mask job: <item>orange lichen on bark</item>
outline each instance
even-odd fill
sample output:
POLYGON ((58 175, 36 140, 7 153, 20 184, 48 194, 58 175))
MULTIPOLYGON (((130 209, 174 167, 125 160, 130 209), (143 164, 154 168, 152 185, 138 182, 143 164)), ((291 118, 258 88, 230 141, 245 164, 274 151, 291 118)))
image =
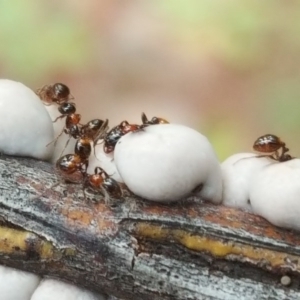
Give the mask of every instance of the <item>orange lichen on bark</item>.
POLYGON ((99 219, 97 223, 98 223, 98 227, 99 233, 105 233, 106 235, 110 235, 114 234, 118 231, 118 227, 116 223, 112 221, 104 219, 100 218, 102 219, 99 219))
POLYGON ((62 214, 66 216, 67 218, 68 223, 79 223, 83 225, 84 226, 89 226, 91 222, 93 219, 93 217, 90 212, 87 211, 87 212, 81 210, 75 209, 70 209, 68 210, 64 210, 63 209, 62 214))

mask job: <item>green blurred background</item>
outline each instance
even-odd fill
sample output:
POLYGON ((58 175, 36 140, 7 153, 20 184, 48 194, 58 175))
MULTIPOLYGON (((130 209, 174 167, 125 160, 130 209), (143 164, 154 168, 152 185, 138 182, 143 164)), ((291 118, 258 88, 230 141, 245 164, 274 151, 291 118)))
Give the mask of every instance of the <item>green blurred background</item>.
POLYGON ((76 99, 78 110, 86 121, 91 118, 110 118, 111 126, 125 119, 131 122, 140 122, 140 115, 143 110, 149 116, 161 116, 175 123, 182 123, 197 129, 209 137, 221 161, 235 152, 251 151, 254 140, 265 133, 272 133, 281 137, 291 150, 291 154, 296 156, 300 154, 298 135, 300 123, 299 101, 300 97, 300 1, 240 0, 174 0, 170 1, 156 0, 84 0, 47 1, 43 0, 2 0, 0 4, 0 76, 22 82, 33 89, 55 82, 62 82, 68 85, 76 99))

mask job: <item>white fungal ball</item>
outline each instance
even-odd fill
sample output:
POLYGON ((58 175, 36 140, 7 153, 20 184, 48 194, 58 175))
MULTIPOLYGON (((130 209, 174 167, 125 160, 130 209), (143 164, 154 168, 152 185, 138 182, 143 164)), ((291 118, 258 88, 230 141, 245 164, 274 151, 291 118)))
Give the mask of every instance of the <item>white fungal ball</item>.
POLYGON ((263 217, 276 226, 300 230, 300 159, 293 159, 288 161, 274 164, 265 167, 258 172, 250 187, 250 196, 253 212, 263 217))
POLYGON ((121 138, 118 142, 115 148, 114 157, 117 168, 125 183, 132 192, 139 196, 152 201, 166 202, 177 201, 199 189, 200 185, 203 185, 202 189, 197 194, 204 199, 216 203, 221 202, 222 186, 222 179, 220 167, 215 153, 207 138, 195 130, 182 125, 169 124, 147 126, 143 131, 129 133, 121 138))
POLYGON ((40 277, 36 275, 4 266, 0 266, 0 299, 11 300, 15 300, 19 299, 26 300, 30 300, 33 293, 40 281, 40 277))
MULTIPOLYGON (((75 143, 75 139, 71 138, 70 140, 70 136, 64 133, 56 140, 56 141, 53 153, 51 160, 52 162, 56 162, 58 158, 65 154, 72 153, 74 152, 75 143), (67 148, 66 146, 67 143, 67 148)), ((59 106, 54 103, 50 105, 45 105, 45 107, 53 123, 54 133, 54 139, 55 139, 61 134, 65 127, 65 122, 66 118, 64 118, 58 119, 55 123, 54 121, 62 114, 58 111, 58 107, 59 106)))
POLYGON ((106 154, 103 149, 103 146, 104 145, 100 144, 95 147, 95 152, 96 156, 95 156, 93 151, 90 157, 89 162, 88 173, 92 174, 94 171, 95 167, 99 167, 103 168, 108 175, 114 179, 119 182, 123 182, 123 180, 120 175, 116 167, 114 159, 113 153, 106 154))
POLYGON ((257 155, 253 153, 239 153, 231 156, 224 161, 221 165, 222 172, 223 178, 223 204, 226 206, 234 207, 246 210, 252 213, 252 207, 250 201, 250 197, 249 192, 250 184, 252 180, 256 175, 264 166, 276 163, 276 161, 266 157, 257 157, 257 155))
POLYGON ((104 300, 107 298, 103 295, 93 293, 84 289, 82 289, 74 285, 69 284, 61 281, 50 279, 45 279, 41 281, 38 287, 35 291, 30 300, 71 300, 69 299, 76 300, 104 300))
POLYGON ((30 89, 21 83, 4 79, 0 79, 0 86, 0 152, 10 155, 28 156, 43 160, 46 160, 51 158, 53 150, 53 145, 46 147, 46 145, 52 141, 54 137, 53 127, 52 122, 43 104, 37 95, 30 89))
POLYGON ((290 277, 286 275, 282 276, 280 280, 281 284, 285 286, 289 286, 291 283, 292 282, 290 277))

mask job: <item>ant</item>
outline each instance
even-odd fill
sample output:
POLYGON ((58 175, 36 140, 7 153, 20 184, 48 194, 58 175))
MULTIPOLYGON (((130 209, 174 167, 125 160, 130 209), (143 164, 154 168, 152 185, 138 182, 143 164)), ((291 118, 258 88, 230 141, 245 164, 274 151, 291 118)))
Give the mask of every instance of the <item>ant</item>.
POLYGON ((152 125, 161 124, 168 124, 170 123, 166 120, 162 118, 154 117, 150 120, 149 121, 145 113, 142 113, 141 117, 143 124, 142 126, 152 125))
POLYGON ((83 159, 80 155, 76 154, 68 154, 59 158, 56 163, 56 168, 59 174, 67 181, 75 183, 78 183, 82 182, 86 173, 88 165, 88 160, 83 159))
POLYGON ((289 154, 285 154, 290 150, 286 147, 286 145, 280 138, 275 135, 271 134, 267 134, 260 137, 254 142, 253 149, 259 152, 268 153, 272 153, 273 151, 273 154, 269 155, 262 155, 257 157, 259 157, 266 156, 279 162, 282 162, 287 161, 292 159, 292 158, 289 154), (281 153, 279 153, 280 148, 281 149, 281 153))
POLYGON ((91 146, 89 138, 83 136, 81 137, 79 132, 79 139, 76 141, 74 154, 69 154, 62 156, 58 159, 56 163, 56 167, 59 172, 63 177, 69 181, 73 182, 78 182, 78 176, 82 180, 86 173, 89 163, 89 159, 91 152, 91 146), (75 173, 75 181, 73 178, 75 173))
POLYGON ((104 194, 104 200, 106 204, 108 204, 111 196, 115 198, 119 198, 122 197, 122 191, 117 181, 112 178, 100 167, 96 167, 94 171, 94 174, 86 174, 86 176, 84 182, 84 195, 86 199, 86 197, 85 190, 89 188, 95 191, 100 192, 104 194))
POLYGON ((59 105, 72 99, 74 99, 75 98, 71 95, 70 90, 65 84, 60 83, 56 83, 52 85, 46 85, 36 91, 36 93, 45 104, 48 105, 52 104, 52 102, 59 104, 59 105))
MULTIPOLYGON (((94 119, 81 127, 75 146, 75 155, 78 155, 83 163, 87 166, 88 166, 88 161, 91 154, 92 148, 91 142, 92 143, 94 147, 98 137, 103 137, 108 127, 108 120, 103 121, 99 119, 94 119)), ((95 153, 95 146, 94 148, 94 155, 95 153)))
POLYGON ((126 121, 122 121, 120 124, 114 127, 105 135, 104 140, 104 152, 106 153, 110 153, 115 150, 114 149, 116 144, 121 137, 130 132, 134 132, 142 130, 144 128, 140 125, 132 124, 130 124, 126 121))
POLYGON ((93 143, 94 148, 97 141, 104 138, 108 129, 108 119, 105 120, 105 121, 98 119, 93 119, 86 124, 81 127, 80 134, 83 138, 83 136, 90 139, 93 143))
MULTIPOLYGON (((109 120, 104 121, 100 120, 93 120, 84 125, 83 125, 80 131, 76 132, 76 136, 74 133, 74 136, 77 140, 75 145, 74 154, 68 154, 63 156, 57 161, 56 166, 57 168, 64 177, 68 177, 65 175, 69 175, 74 173, 79 172, 84 176, 86 172, 89 164, 89 158, 91 154, 92 149, 91 142, 94 138, 93 134, 98 134, 101 129, 103 124, 106 129, 109 120), (90 124, 96 125, 95 127, 90 124), (97 127, 97 130, 93 130, 97 127)), ((74 125, 77 129, 78 129, 78 125, 74 125)))
POLYGON ((80 130, 79 125, 80 125, 81 115, 76 113, 76 108, 74 103, 67 102, 63 102, 58 108, 58 111, 62 114, 56 118, 53 122, 54 123, 59 119, 66 118, 65 125, 65 126, 59 135, 51 142, 48 145, 54 142, 54 146, 56 143, 60 136, 64 133, 68 134, 70 137, 61 153, 63 153, 69 143, 71 137, 75 138, 75 139, 79 138, 80 134, 80 130))

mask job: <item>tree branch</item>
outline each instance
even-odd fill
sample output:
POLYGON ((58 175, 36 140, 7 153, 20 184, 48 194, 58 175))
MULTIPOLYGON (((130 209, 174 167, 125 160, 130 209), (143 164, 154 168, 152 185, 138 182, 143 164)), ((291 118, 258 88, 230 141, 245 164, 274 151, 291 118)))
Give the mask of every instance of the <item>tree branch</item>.
POLYGON ((2 156, 0 160, 0 215, 1 219, 0 236, 0 263, 9 266, 43 275, 48 275, 75 283, 91 290, 107 293, 123 299, 239 299, 269 298, 276 299, 300 299, 299 281, 300 275, 300 237, 298 233, 274 227, 260 217, 233 209, 201 202, 198 198, 191 198, 184 202, 168 205, 161 205, 141 200, 131 196, 124 199, 116 199, 111 207, 105 205, 101 195, 89 195, 89 201, 84 201, 82 186, 62 183, 53 187, 60 180, 51 165, 37 160, 2 156), (286 274, 291 278, 292 282, 288 288, 280 284, 281 277, 286 274))

